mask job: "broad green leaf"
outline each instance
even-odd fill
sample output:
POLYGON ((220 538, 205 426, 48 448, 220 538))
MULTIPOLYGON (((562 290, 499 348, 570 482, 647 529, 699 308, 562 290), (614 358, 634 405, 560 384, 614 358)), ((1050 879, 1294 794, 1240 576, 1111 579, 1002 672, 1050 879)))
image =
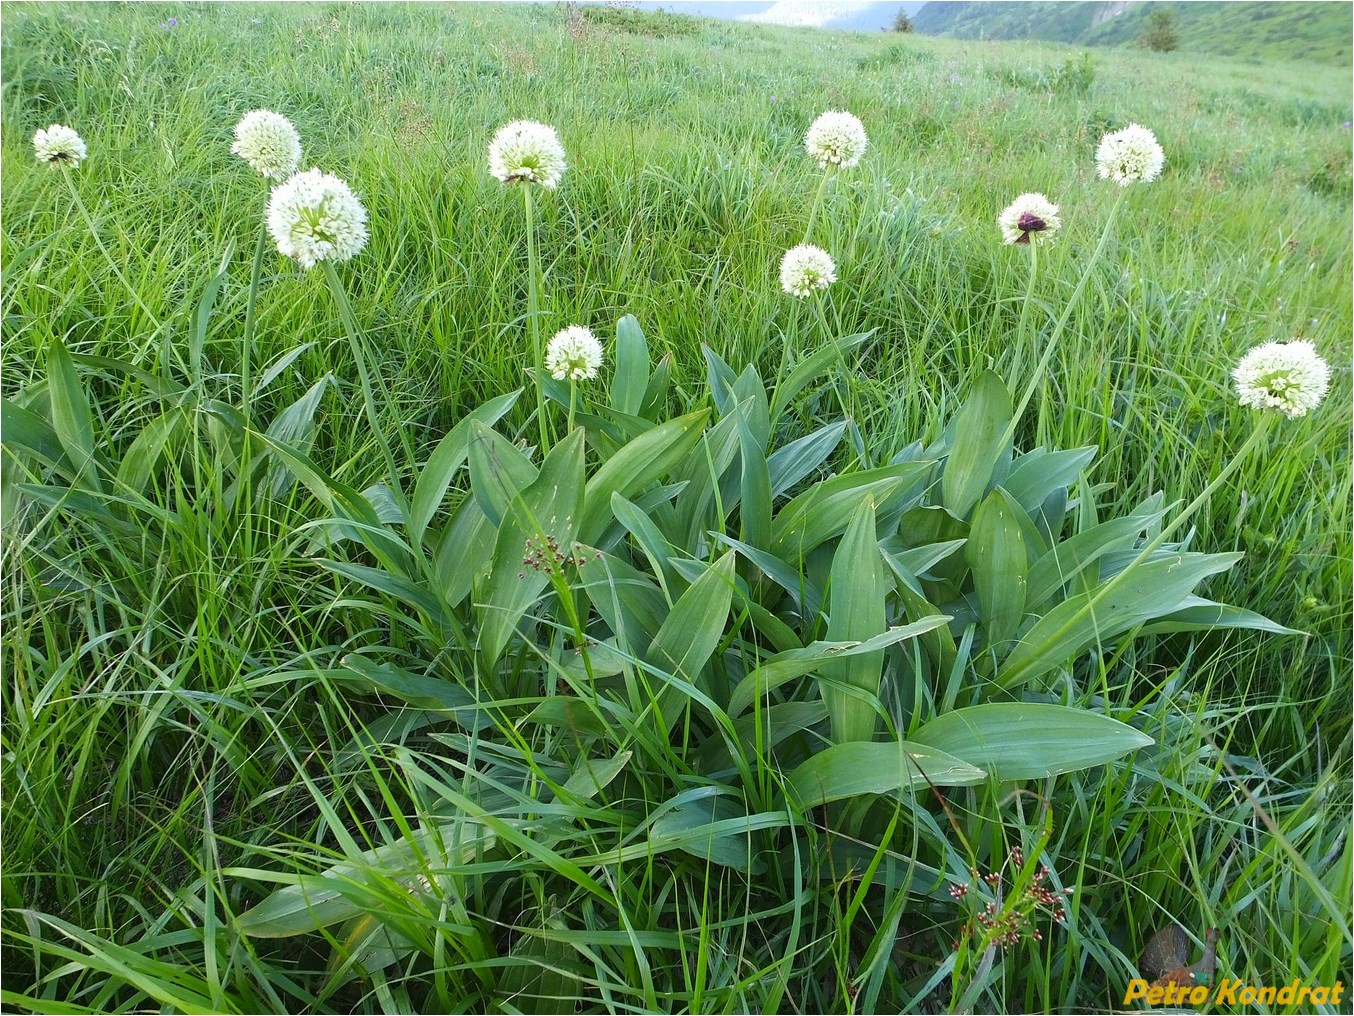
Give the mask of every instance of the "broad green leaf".
POLYGON ((739 682, 731 695, 727 711, 730 716, 737 716, 748 708, 760 697, 798 677, 815 672, 830 662, 862 655, 880 655, 885 648, 943 626, 950 618, 937 614, 907 625, 889 628, 881 634, 862 641, 817 641, 801 648, 778 653, 750 672, 739 682))
POLYGON ((349 537, 363 543, 386 569, 397 574, 409 575, 411 559, 409 550, 381 521, 374 508, 362 494, 330 476, 316 465, 306 454, 265 434, 256 436, 321 502, 340 522, 347 523, 346 532, 349 537))
POLYGON ((636 652, 649 644, 670 614, 670 606, 661 589, 649 576, 618 557, 604 553, 599 558, 589 549, 583 553, 586 561, 580 572, 581 582, 578 588, 587 596, 593 607, 618 637, 618 649, 636 652))
POLYGON ((656 851, 678 848, 705 860, 755 875, 765 870, 765 863, 753 858, 750 834, 756 827, 743 804, 730 793, 685 801, 663 814, 649 829, 649 838, 656 851))
POLYGON ((175 400, 188 394, 188 390, 181 384, 154 372, 138 367, 118 358, 89 354, 70 354, 72 362, 85 367, 106 371, 136 379, 152 394, 159 399, 175 400))
POLYGON ((919 576, 963 547, 968 538, 944 540, 905 548, 900 538, 893 537, 881 542, 881 548, 899 564, 913 574, 919 576))
MULTIPOLYGON (((722 556, 679 598, 644 656, 649 664, 694 686, 700 686, 700 673, 716 649, 723 636, 733 592, 735 558, 732 551, 722 556)), ((662 718, 670 730, 680 711, 670 706, 672 695, 664 695, 659 701, 662 718)))
POLYGON ((537 706, 520 722, 524 724, 534 724, 564 728, 572 739, 582 736, 601 736, 607 733, 607 725, 590 704, 568 695, 560 694, 548 697, 537 706))
POLYGON ((411 544, 416 548, 421 545, 428 525, 444 498, 457 471, 468 456, 472 428, 475 421, 490 427, 512 408, 521 393, 521 389, 488 401, 466 415, 441 439, 420 472, 416 482, 410 511, 408 536, 411 544))
POLYGON ((754 443, 765 461, 765 450, 770 437, 771 428, 766 390, 755 367, 750 363, 737 378, 733 390, 740 414, 754 438, 754 443))
POLYGON ((653 422, 664 415, 670 389, 674 358, 672 353, 666 353, 654 368, 645 392, 644 401, 638 415, 653 422))
POLYGON ((234 243, 232 239, 226 246, 217 270, 204 287, 195 309, 192 329, 189 341, 189 374, 194 384, 199 384, 202 379, 202 358, 214 306, 221 286, 228 276, 230 262, 233 256, 234 243))
POLYGON ((33 454, 46 464, 58 466, 66 459, 65 450, 54 429, 40 416, 8 399, 0 399, 0 439, 4 446, 15 452, 24 452, 33 454))
POLYGON ((391 597, 423 614, 436 629, 444 630, 450 627, 450 621, 441 600, 423 585, 383 569, 341 560, 321 559, 316 562, 329 570, 391 597))
POLYGON ((253 387, 253 395, 257 396, 269 387, 271 383, 285 371, 288 366, 307 351, 315 346, 316 342, 310 341, 301 344, 281 355, 274 362, 257 380, 253 387))
POLYGON ((116 482, 119 489, 143 493, 154 469, 165 450, 183 428, 187 419, 187 411, 177 407, 171 409, 147 425, 128 448, 119 467, 116 482))
POLYGON ((671 600, 669 581, 671 576, 667 561, 673 550, 669 543, 648 515, 636 505, 618 494, 612 494, 612 511, 614 516, 632 536, 647 559, 666 597, 671 600))
POLYGON ((807 385, 822 374, 840 363, 847 353, 873 336, 874 330, 831 340, 808 356, 791 370, 785 379, 778 382, 771 403, 770 412, 771 422, 775 423, 807 385))
MULTIPOLYGON (((905 616, 918 623, 941 613, 921 592, 921 584, 916 575, 911 572, 894 555, 885 555, 885 560, 901 581, 895 585, 894 589, 904 608, 905 616)), ((941 625, 920 635, 920 643, 939 672, 946 672, 954 665, 958 650, 949 626, 941 625)))
POLYGON ((801 613, 811 613, 823 600, 822 591, 816 587, 805 573, 792 567, 770 553, 726 536, 717 535, 718 541, 736 550, 769 578, 788 593, 801 613))
MULTIPOLYGON (((827 635, 830 641, 865 641, 884 633, 887 628, 883 568, 875 530, 875 506, 868 497, 862 500, 836 550, 831 568, 830 613, 827 635)), ((871 696, 878 696, 884 654, 881 650, 831 661, 822 666, 821 694, 828 708, 833 742, 870 741, 878 719, 870 702, 846 692, 836 685, 841 684, 867 692, 871 696)))
POLYGON ((906 487, 930 467, 930 462, 910 462, 836 476, 813 485, 786 504, 773 520, 770 552, 783 560, 793 562, 806 558, 812 550, 845 530, 854 512, 863 500, 872 500, 879 515, 892 510, 906 487))
POLYGON ((735 768, 733 751, 750 758, 754 751, 759 751, 766 758, 774 747, 790 737, 819 723, 827 717, 827 708, 821 700, 792 701, 770 706, 735 720, 731 747, 727 733, 721 729, 709 737, 699 750, 698 770, 707 777, 735 768))
POLYGON ((236 918, 236 930, 252 938, 281 938, 304 934, 359 916, 380 905, 385 890, 376 894, 372 889, 392 880, 413 888, 432 869, 471 863, 495 845, 495 834, 483 826, 458 819, 432 828, 421 826, 409 837, 361 853, 314 875, 278 875, 279 880, 292 882, 236 918))
POLYGON ((1050 451, 1039 449, 1023 455, 1012 464, 1010 471, 1001 484, 1008 494, 1031 515, 1036 513, 1049 495, 1057 489, 1069 486, 1096 457, 1099 448, 1092 446, 1067 450, 1050 451))
POLYGON ((359 676, 372 692, 393 695, 416 709, 452 715, 461 727, 473 730, 481 729, 492 722, 491 718, 479 708, 468 692, 451 681, 422 674, 417 674, 389 663, 377 663, 362 655, 352 653, 343 657, 340 662, 343 668, 359 676))
POLYGON ((721 417, 727 416, 736 403, 737 399, 733 391, 736 380, 736 375, 724 360, 709 346, 702 344, 701 351, 707 363, 707 384, 717 410, 721 417))
MULTIPOLYGON (((743 406, 732 407, 724 417, 705 432, 699 445, 688 458, 686 464, 676 475, 679 482, 685 483, 685 488, 674 504, 679 517, 677 540, 690 552, 700 557, 707 530, 721 528, 722 519, 716 519, 712 508, 719 482, 731 468, 738 453, 739 445, 738 428, 743 406)), ((722 507, 726 513, 734 506, 726 499, 722 507)))
POLYGON ((1205 631, 1228 628, 1243 628, 1257 630, 1276 635, 1301 635, 1307 633, 1283 626, 1258 613, 1194 596, 1188 596, 1179 609, 1168 614, 1159 616, 1141 628, 1140 635, 1166 634, 1189 631, 1205 631))
POLYGON ((481 510, 495 529, 501 525, 503 516, 510 502, 537 477, 538 469, 521 449, 478 420, 471 423, 469 451, 471 490, 481 510))
POLYGON ((846 421, 837 421, 778 449, 769 456, 767 463, 773 497, 779 497, 823 464, 839 444, 846 429, 846 421))
POLYGON ((554 546, 562 556, 572 557, 583 504, 584 474, 584 432, 577 428, 548 454, 535 481, 507 504, 497 536, 492 565, 480 607, 481 622, 479 648, 486 670, 497 662, 523 616, 550 583, 550 570, 564 567, 555 558, 554 546), (524 564, 524 555, 533 554, 542 562, 537 568, 524 564))
POLYGON ((1105 764, 1154 743, 1153 739, 1139 730, 1097 712, 1048 703, 996 702, 956 709, 938 716, 914 732, 911 740, 936 748, 985 771, 995 780, 1039 779, 1105 764))
POLYGON ((650 358, 646 338, 636 318, 627 314, 618 321, 614 371, 611 388, 611 405, 617 412, 632 416, 638 416, 642 408, 650 374, 650 358))
POLYGON ((1241 553, 1224 554, 1174 554, 1140 565, 1122 579, 1114 578, 1087 593, 1075 595, 1055 607, 1028 629, 998 672, 998 685, 1004 689, 1021 685, 1070 662, 1097 643, 1107 641, 1144 622, 1180 609, 1201 579, 1228 569, 1242 557, 1241 553), (1107 596, 1100 596, 1110 581, 1117 583, 1107 596))
POLYGON ((1002 437, 1013 415, 1010 393, 998 375, 989 370, 984 371, 957 417, 955 433, 942 478, 942 498, 944 506, 958 519, 967 519, 970 511, 991 484, 994 469, 1004 450, 1002 437))
POLYGON ((1139 533, 1162 518, 1168 510, 1159 493, 1146 500, 1129 514, 1092 526, 1060 543, 1038 559, 1030 568, 1027 601, 1036 610, 1060 588, 1108 553, 1129 549, 1139 533))
MULTIPOLYGON (((267 429, 268 436, 275 441, 285 444, 299 452, 309 454, 314 441, 315 431, 314 416, 320 405, 325 391, 333 382, 333 376, 327 373, 299 398, 277 415, 267 429)), ((295 482, 294 474, 282 463, 274 463, 262 488, 273 498, 281 498, 295 482)))
MULTIPOLYGON (((772 495, 768 466, 762 445, 758 442, 746 420, 747 415, 754 410, 739 413, 738 420, 741 461, 740 532, 744 542, 754 547, 766 547, 770 542, 772 495)), ((753 400, 749 399, 745 406, 753 404, 753 400)))
POLYGON ((611 497, 615 492, 633 500, 633 495, 672 471, 683 462, 699 441, 710 411, 706 409, 661 424, 632 441, 618 451, 600 467, 587 484, 582 520, 577 539, 586 544, 595 544, 611 521, 611 497))
POLYGON ((830 745, 797 767, 788 777, 787 790, 799 808, 808 808, 833 801, 861 795, 893 795, 906 788, 926 788, 930 786, 964 786, 983 782, 988 776, 983 770, 932 746, 914 741, 887 742, 854 741, 830 745))
POLYGON ((60 340, 52 339, 46 362, 53 428, 74 469, 73 485, 86 486, 95 492, 103 489, 97 472, 94 442, 94 420, 88 397, 80 382, 73 360, 60 340))
POLYGON ((1025 540, 1016 513, 1022 510, 1002 488, 995 488, 974 512, 964 553, 971 569, 981 617, 989 645, 994 646, 1004 643, 1013 637, 1022 619, 1025 603, 1028 562, 1025 540))
POLYGON ((497 532, 483 512, 474 496, 466 496, 453 513, 451 519, 436 542, 432 572, 437 590, 449 608, 456 608, 489 571, 492 561, 497 532))
POLYGON ((576 798, 587 800, 593 798, 610 784, 624 769, 633 755, 633 751, 625 750, 610 758, 600 759, 583 759, 575 769, 561 789, 576 798))

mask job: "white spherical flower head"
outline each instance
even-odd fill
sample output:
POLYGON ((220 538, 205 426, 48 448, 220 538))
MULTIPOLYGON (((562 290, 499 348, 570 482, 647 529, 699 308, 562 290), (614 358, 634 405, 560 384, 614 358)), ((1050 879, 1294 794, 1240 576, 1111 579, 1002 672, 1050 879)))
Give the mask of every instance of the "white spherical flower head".
POLYGON ((284 180, 296 172, 301 160, 301 145, 299 136, 294 126, 286 117, 268 110, 259 109, 248 112, 234 128, 235 140, 231 148, 232 153, 241 157, 255 170, 268 180, 284 180))
POLYGON ((60 124, 53 124, 46 128, 37 130, 33 138, 33 144, 38 162, 53 166, 68 165, 75 169, 87 155, 86 144, 77 132, 71 128, 60 124))
POLYGON ((344 181, 333 175, 314 169, 295 175, 272 190, 267 210, 267 227, 281 253, 296 260, 307 270, 321 261, 344 262, 361 251, 367 242, 366 210, 344 181))
POLYGON ((807 297, 826 289, 836 280, 836 266, 831 256, 823 249, 813 245, 801 244, 787 251, 782 260, 780 270, 781 283, 786 292, 797 297, 807 297))
POLYGON ((1240 404, 1262 410, 1275 410, 1291 417, 1303 416, 1320 405, 1329 387, 1330 370, 1326 362, 1316 351, 1311 342, 1304 340, 1285 342, 1268 342, 1256 347, 1245 355, 1232 373, 1240 404))
POLYGON ((602 346, 590 330, 581 326, 570 326, 557 333, 548 343, 545 360, 545 368, 557 380, 570 380, 574 381, 592 379, 596 377, 603 358, 602 346))
POLYGON ((849 112, 829 110, 818 117, 807 131, 804 143, 807 154, 818 161, 823 168, 834 165, 844 168, 854 167, 859 163, 868 145, 868 139, 861 121, 849 112))
POLYGON ((1058 206, 1053 204, 1042 193, 1027 193, 1019 196, 1000 214, 997 221, 1006 244, 1038 244, 1050 241, 1061 225, 1058 206))
POLYGON ((554 189, 567 167, 564 150, 554 129, 541 123, 520 120, 510 122, 498 130, 489 146, 489 170, 494 177, 504 184, 522 182, 538 184, 548 189, 554 189))
POLYGON ((1151 182, 1161 173, 1165 159, 1164 153, 1153 132, 1137 124, 1131 124, 1122 130, 1107 134, 1101 140, 1096 155, 1097 168, 1100 178, 1109 179, 1122 187, 1135 182, 1151 182))

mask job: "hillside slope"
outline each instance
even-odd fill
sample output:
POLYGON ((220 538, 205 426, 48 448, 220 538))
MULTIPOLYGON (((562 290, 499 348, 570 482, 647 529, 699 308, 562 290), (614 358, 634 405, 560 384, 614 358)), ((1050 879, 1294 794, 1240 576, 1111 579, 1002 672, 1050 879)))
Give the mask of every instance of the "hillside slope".
POLYGON ((1153 7, 1169 6, 1174 12, 1182 50, 1251 59, 1291 59, 1343 65, 1351 65, 1351 35, 1354 31, 1354 6, 1331 2, 1286 2, 1146 3, 1129 0, 1100 0, 1096 2, 960 2, 937 0, 926 4, 913 19, 917 32, 958 38, 1033 39, 1088 45, 1130 45, 1142 34, 1153 7))

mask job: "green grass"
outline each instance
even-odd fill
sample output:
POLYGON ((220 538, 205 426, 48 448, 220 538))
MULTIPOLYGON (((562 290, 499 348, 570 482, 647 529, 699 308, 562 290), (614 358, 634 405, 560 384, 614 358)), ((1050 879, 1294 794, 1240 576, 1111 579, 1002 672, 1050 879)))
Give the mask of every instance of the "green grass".
MULTIPOLYGON (((293 118, 311 164, 349 180, 371 213, 371 244, 340 271, 384 384, 383 420, 424 458, 468 409, 522 385, 529 364, 522 204, 486 174, 487 140, 509 118, 539 119, 558 128, 571 164, 558 191, 540 199, 545 332, 584 322, 609 341, 622 314, 638 317, 656 357, 672 354, 674 412, 709 405, 701 343, 766 377, 828 337, 875 330, 832 380, 790 414, 804 431, 849 409, 874 462, 937 438, 986 366, 1021 384, 1042 351, 1014 341, 1027 283, 1025 251, 999 245, 995 216, 1019 192, 1041 190, 1062 207, 1064 233, 1040 262, 1031 322, 1046 335, 1078 281, 1112 200, 1091 159, 1099 135, 1134 120, 1155 129, 1169 158, 1161 180, 1131 191, 1017 442, 1100 447, 1093 474, 1105 518, 1157 491, 1188 500, 1205 487, 1253 426, 1230 394, 1230 367, 1265 339, 1312 338, 1336 369, 1326 405, 1281 427, 1194 520, 1193 549, 1247 555, 1206 592, 1309 634, 1295 638, 1243 632, 1149 639, 1092 663, 1087 704, 1133 717, 1159 744, 1133 761, 1022 786, 947 791, 948 814, 927 794, 857 809, 891 836, 853 843, 826 812, 778 808, 781 773, 768 755, 747 748, 765 871, 705 860, 679 832, 657 850, 647 823, 712 799, 684 744, 609 713, 603 734, 519 725, 512 695, 483 698, 478 721, 407 707, 339 663, 356 650, 477 690, 475 668, 382 596, 319 565, 308 550, 322 507, 298 484, 260 502, 233 501, 203 411, 148 481, 134 536, 118 536, 98 514, 34 496, 48 471, 6 453, 4 503, 3 987, 8 1004, 51 1011, 473 1011, 580 1006, 587 1011, 942 1011, 952 995, 941 972, 964 916, 932 871, 995 867, 1052 812, 1051 868, 1073 894, 1065 924, 998 957, 979 1007, 1017 1012, 1115 1007, 1147 936, 1165 921, 1223 929, 1219 972, 1255 983, 1350 980, 1351 665, 1349 75, 1342 69, 1098 51, 1086 89, 1059 85, 1066 48, 813 32, 652 16, 569 19, 562 5, 6 5, 3 24, 3 394, 46 413, 50 346, 135 363, 142 376, 83 360, 99 442, 116 458, 174 400, 156 388, 172 381, 198 398, 235 402, 249 262, 267 192, 229 149, 234 122, 259 105, 293 118), (329 970, 333 941, 241 937, 232 923, 276 888, 276 872, 318 871, 422 827, 441 830, 414 865, 425 883, 395 881, 373 860, 346 890, 409 940, 409 955, 371 977, 329 970), (780 292, 775 267, 801 238, 818 175, 799 147, 806 126, 825 108, 851 109, 871 132, 866 160, 831 186, 816 235, 840 266, 823 322, 780 292), (57 175, 34 163, 28 138, 54 120, 77 128, 91 147, 74 180, 133 296, 110 267, 57 175), (616 741, 635 753, 620 777, 592 797, 559 793, 572 750, 616 741), (229 251, 225 277, 198 347, 198 299, 229 251)), ((323 467, 359 491, 383 477, 342 327, 323 277, 269 255, 260 300, 254 377, 293 354, 250 409, 268 422, 329 376, 298 435, 323 467)), ((533 439, 526 396, 499 430, 533 439)), ((514 693, 526 704, 552 697, 521 679, 514 693)))

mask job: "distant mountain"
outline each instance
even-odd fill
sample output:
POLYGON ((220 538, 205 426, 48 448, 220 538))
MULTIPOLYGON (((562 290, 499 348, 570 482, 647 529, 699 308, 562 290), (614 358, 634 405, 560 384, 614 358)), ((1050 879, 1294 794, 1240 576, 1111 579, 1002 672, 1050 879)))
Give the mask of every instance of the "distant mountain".
POLYGON ((1135 2, 1131 0, 1103 0, 1099 2, 955 2, 951 0, 931 0, 912 19, 918 33, 972 39, 1034 39, 1085 45, 1131 45, 1143 32, 1152 8, 1169 7, 1175 15, 1180 50, 1246 58, 1304 60, 1329 64, 1351 65, 1351 36, 1354 32, 1354 5, 1342 2, 1135 2))
POLYGON ((886 2, 843 0, 724 0, 632 0, 613 4, 618 7, 650 11, 661 10, 694 16, 842 30, 875 31, 891 29, 898 10, 903 9, 913 16, 925 5, 925 0, 910 0, 886 2))

